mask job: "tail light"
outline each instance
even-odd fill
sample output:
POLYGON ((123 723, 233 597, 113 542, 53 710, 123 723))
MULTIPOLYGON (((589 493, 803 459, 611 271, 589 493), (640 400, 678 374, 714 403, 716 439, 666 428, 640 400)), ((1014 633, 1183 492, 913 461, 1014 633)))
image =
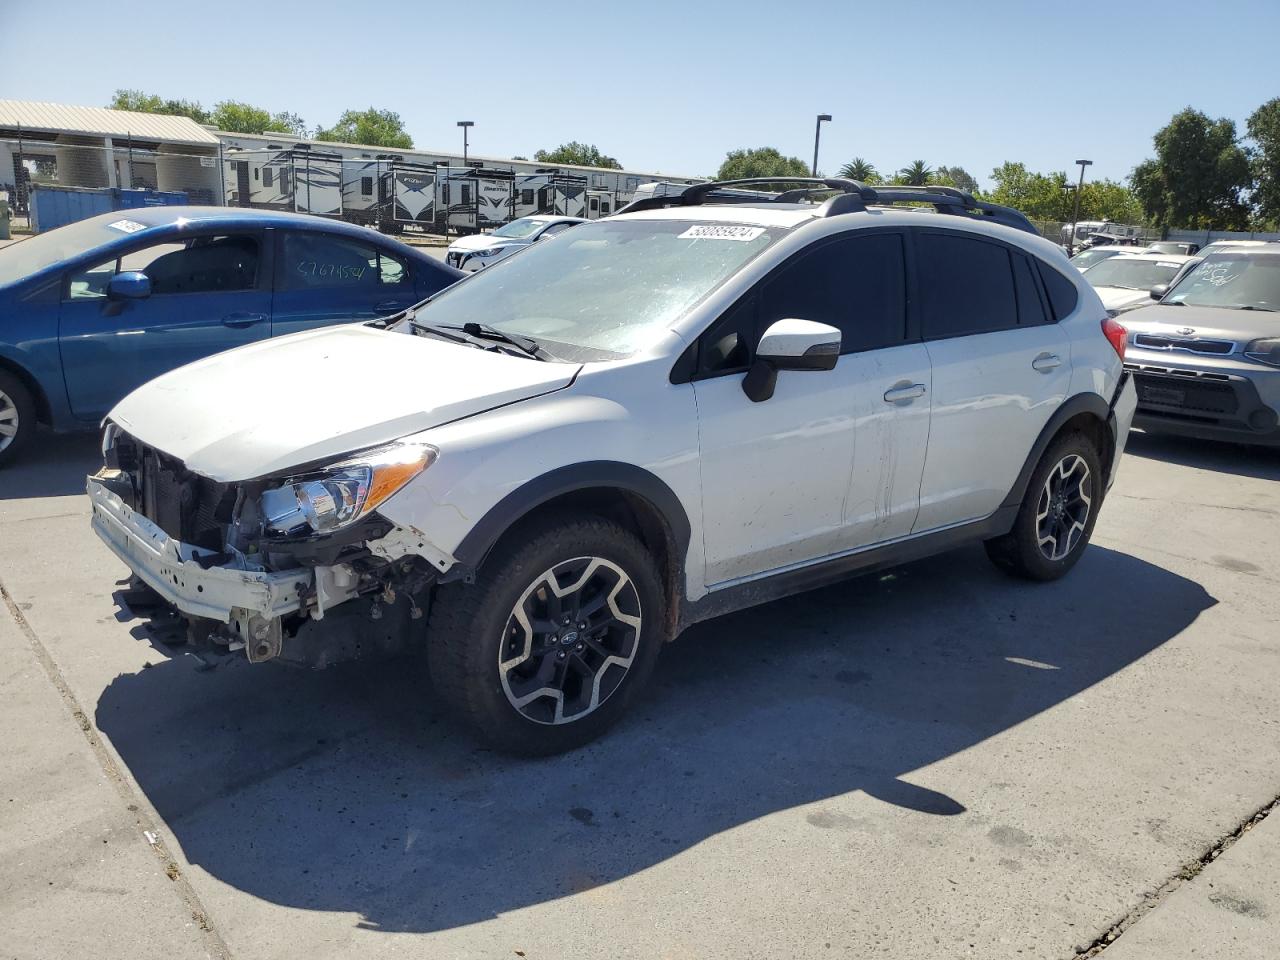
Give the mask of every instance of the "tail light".
POLYGON ((1125 357, 1127 334, 1127 329, 1113 318, 1109 316, 1102 321, 1101 326, 1103 333, 1122 361, 1125 357))

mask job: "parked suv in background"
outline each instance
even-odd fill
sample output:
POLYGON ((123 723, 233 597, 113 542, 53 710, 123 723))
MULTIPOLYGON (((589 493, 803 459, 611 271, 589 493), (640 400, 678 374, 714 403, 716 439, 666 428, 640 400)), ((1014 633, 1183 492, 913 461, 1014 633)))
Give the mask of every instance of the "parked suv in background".
POLYGON ((1131 332, 1127 368, 1134 374, 1138 392, 1136 425, 1148 430, 1256 444, 1280 444, 1280 244, 1226 247, 1210 253, 1171 289, 1155 288, 1150 292, 1161 303, 1124 315, 1131 332))
POLYGON ((641 691, 662 646, 694 622, 848 576, 981 540, 1001 568, 1038 581, 1063 576, 1085 550, 1124 445, 1136 400, 1122 368, 1124 332, 1066 258, 1016 211, 981 203, 953 188, 870 188, 849 180, 820 180, 761 201, 729 192, 744 182, 693 186, 680 195, 649 198, 469 278, 389 323, 314 331, 225 353, 166 375, 133 393, 111 412, 104 442, 107 466, 88 481, 95 530, 140 579, 188 618, 191 642, 261 660, 320 665, 348 657, 408 649, 424 650, 438 697, 498 748, 532 754, 565 750, 599 735, 641 691), (802 201, 816 190, 836 194, 822 203, 802 201))

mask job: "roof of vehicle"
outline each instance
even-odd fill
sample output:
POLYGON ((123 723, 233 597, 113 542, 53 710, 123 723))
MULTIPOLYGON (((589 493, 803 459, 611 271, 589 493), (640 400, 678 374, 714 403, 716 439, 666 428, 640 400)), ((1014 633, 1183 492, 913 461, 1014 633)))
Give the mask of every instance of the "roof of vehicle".
POLYGON ((1129 253, 1137 253, 1142 252, 1145 248, 1132 245, 1118 244, 1105 244, 1092 246, 1078 252, 1077 257, 1081 254, 1100 251, 1106 252, 1129 253))
POLYGON ((586 218, 563 215, 531 214, 517 219, 528 220, 543 223, 561 222, 578 223, 588 222, 586 218))

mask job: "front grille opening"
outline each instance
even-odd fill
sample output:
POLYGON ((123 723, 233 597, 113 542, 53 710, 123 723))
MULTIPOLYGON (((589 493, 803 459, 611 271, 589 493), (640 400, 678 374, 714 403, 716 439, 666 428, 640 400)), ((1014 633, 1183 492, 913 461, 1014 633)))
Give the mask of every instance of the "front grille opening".
POLYGON ((1181 338, 1147 334, 1137 334, 1134 341, 1136 346, 1165 350, 1184 350, 1189 352, 1213 355, 1224 355, 1232 353, 1235 348, 1234 342, 1207 338, 1181 338))

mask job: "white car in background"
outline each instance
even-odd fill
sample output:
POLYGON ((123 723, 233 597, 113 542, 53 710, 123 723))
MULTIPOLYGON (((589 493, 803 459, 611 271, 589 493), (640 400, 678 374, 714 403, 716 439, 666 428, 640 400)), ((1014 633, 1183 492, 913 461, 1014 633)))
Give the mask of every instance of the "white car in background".
POLYGON ((581 218, 564 216, 540 215, 517 219, 487 234, 476 234, 460 238, 448 247, 445 259, 449 265, 468 272, 473 272, 496 263, 537 241, 554 236, 576 225, 587 221, 581 218))
POLYGON ((1113 315, 1148 304, 1152 300, 1151 290, 1158 285, 1170 286, 1190 263, 1197 262, 1199 258, 1165 254, 1139 254, 1108 258, 1084 271, 1084 278, 1096 291, 1106 309, 1113 315))
POLYGON ((1108 244, 1088 248, 1081 251, 1070 259, 1071 264, 1082 272, 1103 261, 1110 258, 1123 255, 1132 255, 1144 252, 1142 248, 1131 245, 1108 244))

